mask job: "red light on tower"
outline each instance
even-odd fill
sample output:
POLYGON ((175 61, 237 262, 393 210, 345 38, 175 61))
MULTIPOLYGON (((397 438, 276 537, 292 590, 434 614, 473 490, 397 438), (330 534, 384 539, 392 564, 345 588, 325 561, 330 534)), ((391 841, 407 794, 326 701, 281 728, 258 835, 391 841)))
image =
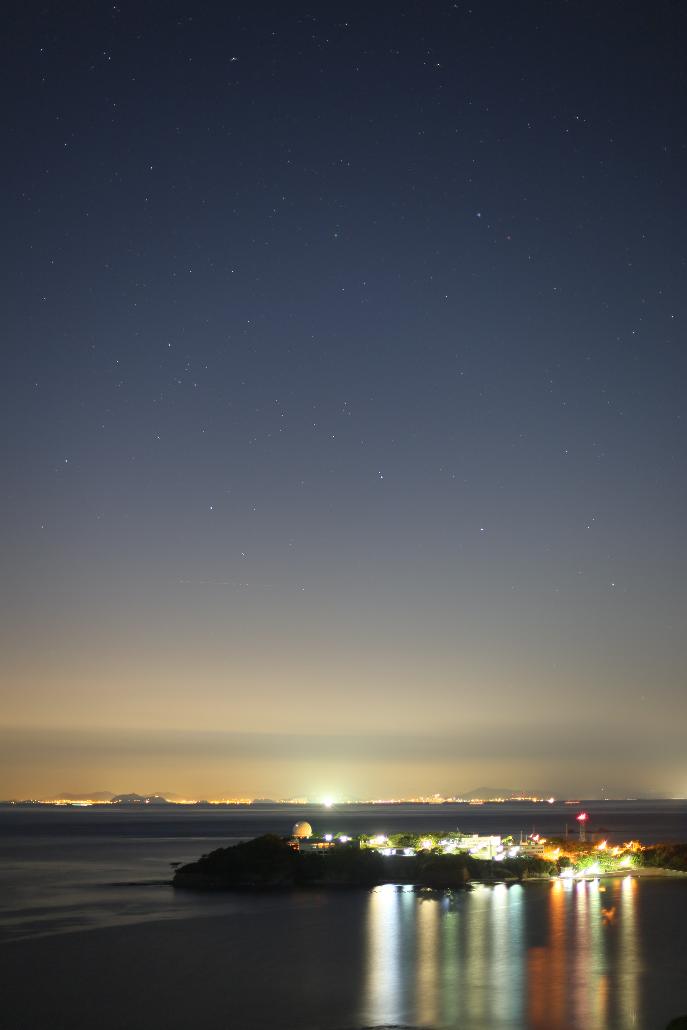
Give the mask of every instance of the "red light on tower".
POLYGON ((586 821, 588 819, 588 815, 586 812, 582 812, 576 817, 578 821, 582 823, 586 821))

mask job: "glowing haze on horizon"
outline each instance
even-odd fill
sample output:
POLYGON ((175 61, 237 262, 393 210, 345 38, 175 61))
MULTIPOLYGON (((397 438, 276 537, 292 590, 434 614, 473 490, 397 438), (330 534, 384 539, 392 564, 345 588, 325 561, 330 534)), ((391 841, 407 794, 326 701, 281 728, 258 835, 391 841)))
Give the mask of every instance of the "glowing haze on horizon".
POLYGON ((5 300, 0 410, 5 448, 0 515, 4 553, 0 608, 0 797, 50 796, 60 791, 169 789, 188 796, 371 797, 460 792, 484 783, 577 796, 687 793, 683 730, 687 716, 685 547, 685 114, 681 76, 687 20, 677 5, 544 5, 533 14, 512 5, 395 4, 392 15, 355 2, 345 10, 207 3, 197 10, 173 0, 159 8, 126 2, 89 9, 16 7, 8 18, 7 78, 16 102, 5 129, 5 300))

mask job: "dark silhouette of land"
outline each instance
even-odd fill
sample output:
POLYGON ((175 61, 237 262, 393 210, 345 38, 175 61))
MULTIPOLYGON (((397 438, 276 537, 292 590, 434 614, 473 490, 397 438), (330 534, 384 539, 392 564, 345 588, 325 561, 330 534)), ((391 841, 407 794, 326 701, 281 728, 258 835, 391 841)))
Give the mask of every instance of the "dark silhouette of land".
MULTIPOLYGON (((376 851, 359 847, 356 842, 339 846, 326 853, 298 852, 284 838, 274 835, 265 835, 230 847, 218 849, 176 870, 173 880, 174 887, 196 889, 263 888, 314 886, 356 886, 369 887, 385 883, 403 883, 436 888, 463 888, 472 880, 490 881, 495 875, 494 863, 476 859, 468 854, 437 854, 431 851, 409 856, 383 856, 376 851)), ((522 879, 530 877, 547 877, 557 871, 555 864, 535 858, 516 858, 498 863, 498 879, 522 879)))

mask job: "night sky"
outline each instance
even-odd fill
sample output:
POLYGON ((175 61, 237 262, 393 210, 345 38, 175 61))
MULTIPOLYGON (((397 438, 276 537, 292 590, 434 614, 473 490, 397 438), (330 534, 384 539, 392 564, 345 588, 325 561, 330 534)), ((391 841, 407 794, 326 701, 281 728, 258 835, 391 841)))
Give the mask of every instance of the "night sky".
POLYGON ((423 3, 27 2, 4 8, 3 280, 0 667, 0 797, 50 795, 62 790, 167 790, 194 795, 373 797, 468 790, 485 784, 585 796, 653 791, 687 794, 685 667, 685 336, 687 11, 678 2, 423 3))

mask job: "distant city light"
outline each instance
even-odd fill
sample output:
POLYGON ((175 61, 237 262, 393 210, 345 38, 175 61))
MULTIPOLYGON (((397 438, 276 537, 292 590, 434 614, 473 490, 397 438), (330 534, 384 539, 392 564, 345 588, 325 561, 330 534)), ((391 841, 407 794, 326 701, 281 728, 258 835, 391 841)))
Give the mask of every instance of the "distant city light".
POLYGON ((325 808, 332 808, 334 804, 334 799, 328 796, 323 798, 322 803, 325 808))
POLYGON ((581 813, 577 815, 576 819, 580 822, 585 822, 588 818, 588 814, 585 812, 581 812, 581 813))

